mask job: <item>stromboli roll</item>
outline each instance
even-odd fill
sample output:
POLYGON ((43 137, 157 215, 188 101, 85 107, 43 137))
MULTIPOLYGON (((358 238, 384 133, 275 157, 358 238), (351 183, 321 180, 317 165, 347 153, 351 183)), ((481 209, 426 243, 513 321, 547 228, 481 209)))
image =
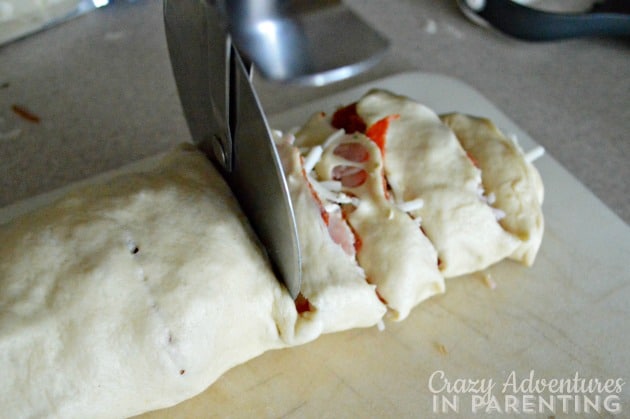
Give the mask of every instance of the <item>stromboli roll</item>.
POLYGON ((330 116, 318 112, 294 136, 279 137, 277 142, 296 214, 303 255, 303 287, 296 302, 276 279, 227 185, 206 158, 190 145, 174 150, 154 169, 83 188, 46 207, 0 227, 0 381, 0 404, 8 417, 124 417, 173 405, 202 392, 227 370, 268 350, 306 343, 325 333, 378 325, 387 311, 389 320, 403 320, 418 303, 444 291, 444 278, 478 271, 508 256, 531 266, 543 235, 541 205, 543 192, 541 178, 517 146, 505 138, 490 122, 461 115, 443 116, 444 125, 432 111, 404 97, 376 89, 330 116))

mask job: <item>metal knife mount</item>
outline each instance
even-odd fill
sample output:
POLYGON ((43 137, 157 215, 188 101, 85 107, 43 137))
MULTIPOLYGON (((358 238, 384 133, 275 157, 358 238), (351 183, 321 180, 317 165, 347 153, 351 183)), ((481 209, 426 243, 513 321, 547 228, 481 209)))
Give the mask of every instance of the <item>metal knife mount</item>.
POLYGON ((271 80, 312 85, 323 85, 352 76, 363 71, 376 62, 383 56, 388 44, 386 40, 358 17, 339 0, 222 0, 216 2, 234 42, 241 54, 252 62, 264 77, 271 80))
POLYGON ((223 85, 210 80, 230 80, 229 56, 233 45, 250 71, 254 68, 265 78, 277 82, 319 86, 347 78, 364 71, 382 58, 389 43, 338 0, 165 0, 165 25, 183 38, 177 41, 177 47, 189 50, 179 52, 185 58, 178 60, 171 54, 172 65, 183 71, 174 71, 178 86, 188 86, 202 92, 199 103, 185 111, 193 139, 210 155, 216 156, 219 163, 227 170, 231 170, 231 141, 228 128, 221 121, 230 121, 230 112, 228 103, 230 82, 223 85), (209 109, 215 118, 207 118, 209 109), (208 139, 208 132, 215 133, 208 139))
POLYGON ((218 9, 202 1, 164 1, 165 23, 173 73, 176 80, 185 115, 193 141, 209 156, 214 156, 215 161, 224 169, 231 170, 231 151, 232 147, 228 123, 229 119, 228 99, 229 95, 229 84, 224 82, 229 77, 228 37, 218 9), (196 92, 192 96, 184 92, 196 92), (226 151, 225 155, 221 156, 222 149, 226 151))

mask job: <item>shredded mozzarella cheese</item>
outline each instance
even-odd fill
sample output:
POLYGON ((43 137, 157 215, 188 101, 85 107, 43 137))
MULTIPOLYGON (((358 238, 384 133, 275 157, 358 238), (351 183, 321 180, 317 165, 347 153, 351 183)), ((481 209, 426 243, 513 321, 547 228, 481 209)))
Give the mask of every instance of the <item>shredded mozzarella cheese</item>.
POLYGON ((325 149, 329 147, 329 146, 340 138, 344 135, 345 135, 345 130, 343 129, 339 129, 329 136, 327 138, 324 142, 322 146, 324 150, 325 149))
POLYGON ((341 181, 331 180, 329 181, 319 181, 319 184, 323 187, 331 191, 332 192, 341 192, 342 188, 343 185, 342 185, 341 181))
POLYGON ((477 185, 476 191, 479 198, 484 201, 486 200, 485 195, 485 191, 482 185, 477 185))
POLYGON ((538 146, 524 154, 524 159, 529 163, 531 163, 539 158, 545 154, 545 150, 542 146, 538 146))
POLYGON ((545 154, 545 148, 539 145, 534 148, 528 152, 524 152, 520 146, 517 135, 513 133, 506 136, 517 148, 519 150, 523 153, 524 160, 529 163, 532 163, 539 158, 545 154))
POLYGON ((335 203, 329 203, 331 202, 324 204, 324 209, 327 213, 331 214, 341 210, 339 204, 335 203))
POLYGON ((283 137, 283 133, 281 130, 275 129, 271 129, 271 133, 272 137, 276 142, 283 137))
POLYGON ((484 282, 487 287, 493 290, 496 289, 497 285, 495 281, 493 280, 492 276, 488 273, 484 273, 482 278, 484 282))
POLYGON ((491 207, 490 207, 497 221, 498 221, 506 217, 506 213, 502 210, 497 208, 491 207))
POLYGON ((308 180, 319 197, 324 200, 334 203, 341 204, 349 204, 358 205, 358 199, 349 196, 344 193, 340 192, 334 192, 322 186, 320 182, 314 179, 312 176, 308 175, 308 180))
POLYGON ((323 147, 318 145, 310 149, 308 153, 304 159, 303 167, 306 173, 310 173, 314 168, 317 163, 320 159, 323 153, 323 147))
POLYGON ((288 144, 291 145, 293 144, 295 140, 295 136, 290 132, 286 132, 286 133, 280 130, 276 129, 272 129, 271 131, 271 135, 273 140, 276 145, 288 144))
POLYGON ((401 202, 396 204, 397 208, 404 212, 411 212, 420 209, 424 206, 424 200, 420 198, 419 198, 409 201, 401 202))
POLYGON ((381 318, 377 323, 376 325, 379 331, 381 331, 381 332, 385 330, 385 324, 381 318))

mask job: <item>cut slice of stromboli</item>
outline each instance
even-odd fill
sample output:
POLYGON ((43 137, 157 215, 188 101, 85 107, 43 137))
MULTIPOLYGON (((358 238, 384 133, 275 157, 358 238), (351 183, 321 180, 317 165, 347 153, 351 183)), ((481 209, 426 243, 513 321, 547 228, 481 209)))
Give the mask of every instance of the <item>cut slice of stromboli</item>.
POLYGON ((459 143, 453 132, 441 122, 438 116, 428 108, 409 99, 383 90, 372 90, 356 103, 356 114, 369 126, 393 116, 388 122, 384 138, 384 163, 386 176, 395 198, 402 201, 424 200, 423 207, 409 212, 422 220, 422 228, 438 251, 441 272, 447 278, 481 270, 513 254, 520 242, 502 228, 497 219, 500 213, 491 207, 483 197, 481 171, 474 164, 459 143))
POLYGON ((383 171, 381 151, 375 143, 363 134, 356 133, 337 137, 327 141, 320 160, 315 167, 319 179, 327 181, 340 181, 344 192, 356 198, 352 203, 343 205, 344 215, 362 243, 357 249, 357 259, 360 265, 365 271, 370 282, 376 284, 378 292, 390 309, 390 319, 401 320, 407 317, 410 311, 422 301, 434 295, 444 292, 444 280, 438 269, 436 251, 420 229, 417 223, 387 199, 383 171))
POLYGON ((541 207, 544 193, 541 177, 536 169, 525 157, 524 153, 515 142, 505 137, 501 131, 488 119, 453 113, 442 116, 444 123, 451 128, 466 151, 475 160, 482 171, 482 182, 487 195, 492 199, 493 205, 506 215, 498 221, 503 228, 520 239, 521 243, 510 256, 511 259, 518 260, 528 266, 532 265, 541 243, 544 229, 544 221, 541 207))
POLYGON ((310 178, 304 165, 309 163, 300 154, 299 150, 291 144, 290 136, 285 136, 276 141, 277 146, 283 165, 295 213, 302 254, 303 282, 300 295, 309 303, 303 304, 302 315, 312 320, 321 322, 323 334, 358 327, 367 327, 376 324, 385 314, 386 309, 377 296, 374 285, 368 283, 363 269, 357 264, 355 256, 355 239, 354 234, 343 219, 339 207, 335 202, 344 196, 331 191, 321 198, 319 192, 325 193, 326 189, 310 178))

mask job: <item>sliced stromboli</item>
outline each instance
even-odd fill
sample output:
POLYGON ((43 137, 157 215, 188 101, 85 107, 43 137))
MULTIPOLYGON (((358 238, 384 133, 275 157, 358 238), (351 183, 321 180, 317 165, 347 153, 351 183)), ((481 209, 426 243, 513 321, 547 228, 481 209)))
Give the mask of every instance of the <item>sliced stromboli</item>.
POLYGON ((356 112, 368 127, 387 121, 383 138, 385 173, 395 198, 400 201, 424 200, 424 207, 410 212, 415 217, 421 219, 423 229, 437 250, 440 260, 440 269, 446 278, 481 270, 511 255, 519 244, 518 240, 504 230, 497 221, 497 211, 488 205, 483 196, 480 171, 473 163, 457 140, 453 132, 443 124, 433 111, 407 98, 381 90, 373 90, 360 99, 356 106, 356 112))
MULTIPOLYGON (((277 281, 227 185, 203 155, 193 147, 174 151, 156 168, 143 173, 123 175, 107 183, 87 186, 44 208, 21 217, 0 228, 0 401, 5 417, 52 417, 75 418, 126 417, 176 404, 203 391, 225 371, 268 350, 308 342, 323 332, 377 324, 386 310, 358 268, 318 255, 318 261, 305 266, 304 289, 317 305, 316 311, 299 315, 294 301, 277 281)), ((317 240, 319 232, 308 238, 317 240)), ((331 254, 325 245, 320 250, 331 254)))
POLYGON ((342 217, 340 209, 328 211, 324 206, 325 198, 320 198, 317 193, 318 185, 309 181, 299 150, 292 145, 287 137, 282 137, 277 143, 295 212, 302 253, 303 283, 300 293, 308 303, 307 309, 302 315, 322 324, 322 333, 334 332, 355 327, 365 327, 374 325, 382 318, 386 310, 376 294, 375 286, 367 282, 364 271, 357 264, 355 256, 355 236, 342 217))
POLYGON ((377 145, 363 134, 356 133, 337 137, 326 142, 326 147, 316 169, 319 178, 328 181, 337 180, 341 182, 343 191, 356 197, 353 203, 344 205, 344 212, 351 226, 358 236, 361 243, 357 250, 357 259, 372 283, 376 284, 378 293, 386 302, 390 310, 390 319, 401 320, 407 317, 411 309, 424 300, 436 294, 444 292, 444 280, 438 269, 436 251, 417 225, 407 214, 391 204, 386 198, 381 153, 377 145))
POLYGON ((504 212, 505 216, 498 221, 509 232, 519 238, 522 242, 510 257, 529 266, 533 263, 543 238, 544 224, 541 206, 544 192, 541 178, 537 170, 526 158, 519 146, 513 141, 505 137, 497 127, 488 119, 459 114, 451 114, 440 117, 454 131, 461 144, 477 163, 482 171, 482 180, 487 196, 491 198, 494 206, 504 212))

